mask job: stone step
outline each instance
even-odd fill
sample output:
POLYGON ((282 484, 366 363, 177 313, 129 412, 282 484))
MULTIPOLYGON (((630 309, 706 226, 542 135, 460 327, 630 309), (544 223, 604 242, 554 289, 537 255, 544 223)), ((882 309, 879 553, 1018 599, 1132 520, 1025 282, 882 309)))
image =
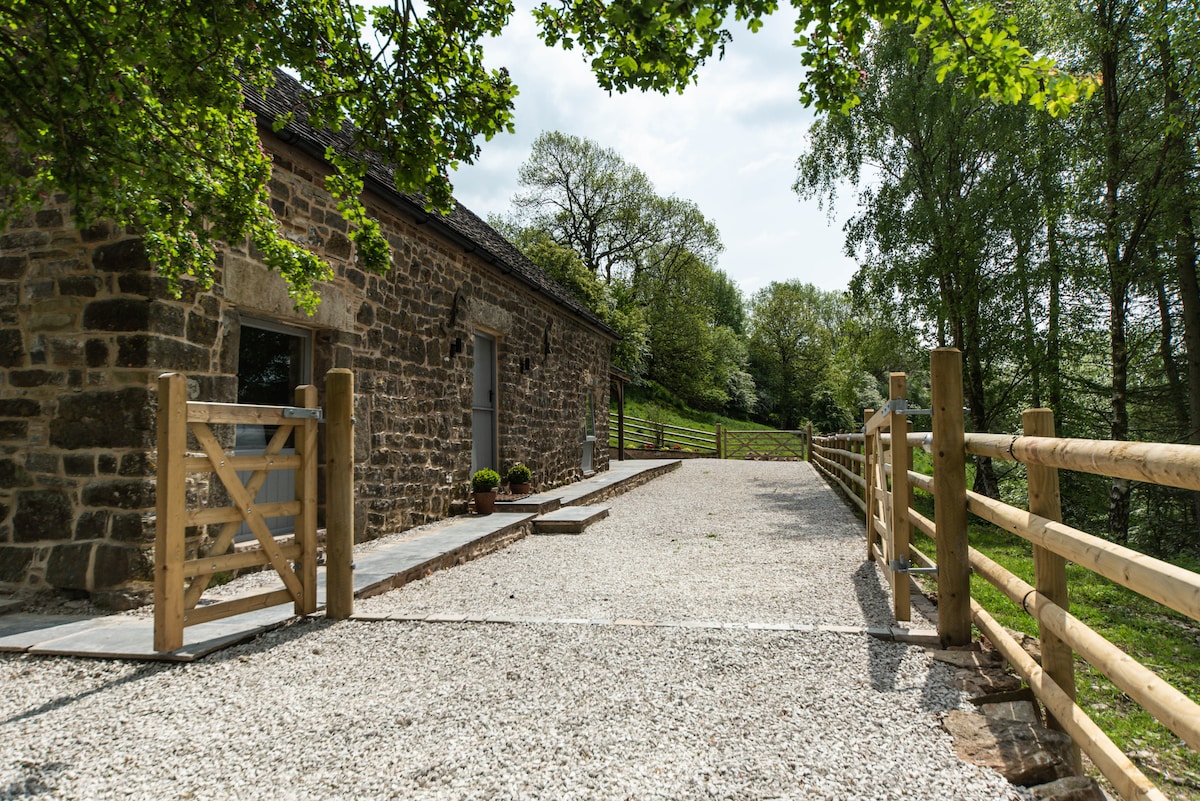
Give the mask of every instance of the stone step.
POLYGON ((0 597, 0 615, 17 612, 22 607, 22 601, 14 599, 0 597))
POLYGON ((536 518, 533 522, 533 532, 538 534, 553 533, 562 533, 579 534, 591 524, 608 516, 610 507, 597 505, 564 507, 536 518))

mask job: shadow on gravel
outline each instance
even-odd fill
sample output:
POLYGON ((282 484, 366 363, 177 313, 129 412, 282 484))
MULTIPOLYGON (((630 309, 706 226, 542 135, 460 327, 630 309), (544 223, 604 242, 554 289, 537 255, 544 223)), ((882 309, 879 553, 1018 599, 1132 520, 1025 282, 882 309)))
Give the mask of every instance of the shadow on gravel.
MULTIPOLYGON (((865 561, 853 574, 856 595, 864 617, 870 626, 894 626, 890 613, 882 614, 880 609, 889 609, 890 599, 878 580, 875 563, 865 561)), ((896 691, 899 667, 904 655, 904 648, 874 637, 868 637, 868 667, 872 690, 883 693, 896 691)))
MULTIPOLYGON (((0 720, 0 725, 5 725, 35 718, 53 711, 68 707, 89 697, 123 685, 135 683, 170 668, 164 663, 143 663, 135 668, 133 672, 83 691, 76 693, 57 697, 30 709, 0 720)), ((70 659, 70 657, 48 656, 29 657, 40 660, 53 660, 70 659)), ((78 659, 81 664, 85 664, 90 660, 78 659)), ((7 797, 1 793, 0 797, 7 797)))

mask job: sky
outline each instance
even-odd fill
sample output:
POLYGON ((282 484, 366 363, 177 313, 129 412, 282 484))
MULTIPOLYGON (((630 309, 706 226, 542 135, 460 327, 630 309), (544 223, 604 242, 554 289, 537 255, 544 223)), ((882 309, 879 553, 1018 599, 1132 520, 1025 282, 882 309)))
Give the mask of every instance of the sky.
POLYGON ((508 213, 512 196, 518 192, 517 172, 537 135, 547 129, 590 139, 617 152, 648 175, 660 195, 690 199, 718 227, 725 248, 717 264, 748 296, 771 282, 798 279, 826 290, 843 290, 857 267, 843 252, 842 226, 854 207, 852 192, 840 194, 834 221, 812 200, 801 201, 791 188, 795 178, 795 166, 814 114, 800 103, 797 87, 802 73, 786 10, 773 16, 756 35, 731 27, 734 37, 723 60, 712 60, 700 70, 699 81, 679 96, 634 92, 610 95, 598 87, 581 53, 548 48, 538 39, 528 4, 521 3, 503 37, 484 43, 489 67, 507 66, 520 91, 515 101, 515 133, 481 142, 482 156, 472 165, 463 165, 451 175, 457 200, 480 216, 508 213))

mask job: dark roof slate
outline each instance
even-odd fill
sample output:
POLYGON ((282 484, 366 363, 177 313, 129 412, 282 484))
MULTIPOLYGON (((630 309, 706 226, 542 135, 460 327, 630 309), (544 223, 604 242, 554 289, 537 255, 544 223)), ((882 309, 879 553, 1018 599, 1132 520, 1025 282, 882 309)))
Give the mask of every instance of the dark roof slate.
MULTIPOLYGON (((460 244, 467 252, 474 253, 614 338, 620 338, 614 330, 518 250, 515 246, 478 216, 457 202, 449 215, 425 211, 425 197, 417 194, 400 192, 395 189, 393 169, 373 154, 368 154, 368 187, 423 224, 429 224, 460 244)), ((335 131, 314 128, 308 124, 300 83, 290 75, 277 71, 274 85, 263 98, 253 88, 245 87, 246 106, 258 116, 260 127, 271 130, 276 119, 282 115, 294 115, 285 127, 273 134, 323 160, 326 147, 347 151, 352 141, 350 130, 335 131)))

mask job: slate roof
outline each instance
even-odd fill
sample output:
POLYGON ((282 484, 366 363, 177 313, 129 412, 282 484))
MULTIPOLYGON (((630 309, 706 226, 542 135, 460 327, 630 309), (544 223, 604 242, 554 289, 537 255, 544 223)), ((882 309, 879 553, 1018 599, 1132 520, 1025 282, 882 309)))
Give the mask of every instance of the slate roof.
MULTIPOLYGON (((596 315, 519 251, 513 244, 471 211, 458 203, 448 216, 426 211, 424 196, 395 190, 393 169, 381 160, 368 155, 367 187, 387 199, 397 207, 423 224, 427 224, 457 243, 469 253, 474 253, 501 270, 617 339, 619 335, 596 315)), ((308 124, 300 83, 289 75, 277 70, 274 85, 264 98, 248 87, 245 92, 246 106, 258 115, 260 127, 269 130, 280 115, 294 113, 292 121, 274 135, 323 161, 327 145, 343 151, 349 148, 351 137, 348 131, 317 130, 308 124)))

